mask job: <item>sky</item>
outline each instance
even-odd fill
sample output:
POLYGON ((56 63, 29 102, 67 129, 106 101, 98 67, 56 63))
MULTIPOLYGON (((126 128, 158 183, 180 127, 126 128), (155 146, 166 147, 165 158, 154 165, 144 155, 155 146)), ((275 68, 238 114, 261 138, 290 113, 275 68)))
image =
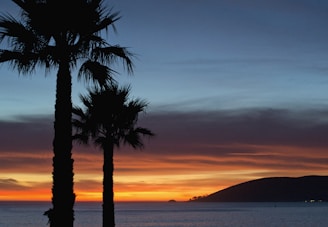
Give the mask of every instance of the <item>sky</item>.
MULTIPOLYGON (((108 36, 108 43, 127 47, 134 55, 134 73, 130 76, 119 63, 112 66, 118 73, 114 78, 122 85, 131 84, 131 98, 142 98, 149 103, 147 111, 140 116, 139 124, 152 130, 157 136, 151 139, 145 138, 145 149, 135 150, 128 147, 117 149, 114 155, 114 188, 116 201, 167 201, 171 199, 186 201, 195 196, 204 196, 233 185, 258 178, 283 176, 294 177, 309 175, 328 175, 328 32, 327 28, 328 12, 328 2, 324 0, 172 0, 113 0, 105 2, 113 12, 119 11, 121 18, 115 23, 117 34, 111 30, 108 36)), ((55 96, 55 72, 46 73, 42 68, 30 75, 20 75, 7 64, 1 64, 0 69, 0 200, 51 200, 53 119, 55 96)), ((74 144, 73 151, 75 179, 74 188, 78 201, 101 200, 102 192, 102 152, 97 148, 74 144)), ((86 84, 76 80, 76 72, 73 72, 73 103, 79 105, 79 94, 86 94, 86 84)), ((0 1, 0 11, 19 15, 15 5, 9 0, 0 1)))

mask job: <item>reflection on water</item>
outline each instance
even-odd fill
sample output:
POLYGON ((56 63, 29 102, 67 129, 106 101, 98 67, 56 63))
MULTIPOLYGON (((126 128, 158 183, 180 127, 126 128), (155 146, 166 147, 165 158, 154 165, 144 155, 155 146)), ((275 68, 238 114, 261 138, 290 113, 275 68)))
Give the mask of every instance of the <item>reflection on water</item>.
MULTIPOLYGON (((295 227, 326 227, 328 222, 328 203, 324 202, 318 203, 213 203, 177 202, 175 203, 116 203, 115 208, 116 226, 121 227, 224 227, 295 227)), ((32 227, 47 226, 47 218, 42 215, 44 211, 51 207, 51 203, 24 203, 0 202, 0 227, 32 227)), ((101 203, 76 203, 75 210, 75 227, 88 227, 101 226, 102 211, 101 203)))

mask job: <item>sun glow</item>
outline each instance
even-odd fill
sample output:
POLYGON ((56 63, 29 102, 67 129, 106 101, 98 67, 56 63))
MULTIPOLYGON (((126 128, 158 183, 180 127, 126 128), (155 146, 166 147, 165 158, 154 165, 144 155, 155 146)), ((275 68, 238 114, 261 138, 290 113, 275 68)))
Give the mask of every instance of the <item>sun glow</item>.
MULTIPOLYGON (((328 175, 325 161, 328 157, 325 149, 318 149, 282 146, 258 146, 243 144, 231 144, 229 149, 241 150, 241 147, 251 150, 251 152, 234 152, 227 155, 181 155, 161 155, 157 152, 139 153, 116 153, 114 161, 114 201, 167 201, 173 199, 177 201, 186 201, 194 197, 207 195, 242 182, 263 177, 286 176, 296 177, 307 175, 328 175)), ((47 160, 50 165, 28 165, 28 169, 24 168, 23 161, 15 170, 10 166, 0 174, 0 200, 36 200, 51 201, 52 176, 51 161, 47 160)), ((102 157, 100 153, 74 153, 74 191, 76 195, 76 201, 101 201, 103 188, 102 157)), ((36 155, 29 156, 25 154, 23 160, 29 160, 36 155)), ((10 157, 7 152, 6 158, 10 157)))

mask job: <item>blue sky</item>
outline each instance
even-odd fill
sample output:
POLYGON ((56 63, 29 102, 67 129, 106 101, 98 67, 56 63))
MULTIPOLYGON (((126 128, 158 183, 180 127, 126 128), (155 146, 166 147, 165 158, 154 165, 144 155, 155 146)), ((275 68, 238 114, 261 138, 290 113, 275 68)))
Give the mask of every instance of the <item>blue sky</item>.
POLYGON ((325 90, 327 89, 327 39, 328 34, 325 28, 327 19, 327 3, 322 1, 187 1, 139 1, 142 3, 134 5, 130 3, 112 4, 122 10, 122 24, 118 23, 119 32, 118 41, 122 36, 122 44, 130 46, 141 56, 137 62, 136 76, 133 80, 135 92, 151 100, 152 105, 183 103, 190 105, 194 108, 214 108, 219 109, 252 107, 303 106, 326 105, 327 97, 325 90), (133 9, 134 13, 129 14, 133 9))
MULTIPOLYGON (((157 190, 185 199, 213 192, 236 183, 260 177, 279 176, 327 175, 328 123, 328 1, 323 0, 139 0, 114 0, 108 1, 114 12, 119 10, 122 17, 116 24, 117 34, 110 32, 108 42, 126 47, 135 54, 135 72, 129 76, 119 63, 112 67, 120 73, 115 78, 122 84, 131 84, 131 96, 147 100, 149 104, 146 117, 141 119, 141 123, 155 132, 157 136, 148 143, 143 152, 136 155, 128 149, 117 153, 117 184, 121 192, 128 188, 127 193, 140 198, 157 190), (146 190, 142 192, 131 192, 132 185, 146 190)), ((46 76, 42 69, 29 76, 20 76, 3 63, 0 67, 0 174, 0 186, 15 188, 24 184, 25 178, 20 178, 18 173, 30 170, 31 174, 46 173, 49 189, 51 184, 51 157, 52 126, 55 98, 55 71, 46 76), (38 157, 48 157, 47 162, 38 157), (19 143, 14 142, 17 135, 19 143), (40 156, 28 156, 33 153, 40 156), (16 182, 8 186, 7 182, 16 182)), ((87 149, 74 146, 78 152, 74 153, 76 168, 76 186, 81 189, 91 187, 90 182, 97 178, 95 168, 101 171, 101 160, 97 163, 100 167, 93 167, 100 154, 90 154, 87 149)), ((74 78, 73 91, 73 103, 78 104, 78 94, 86 92, 85 85, 74 78)), ((10 0, 0 2, 1 11, 9 11, 15 14, 10 0)), ((35 182, 32 176, 28 182, 35 182)), ((101 186, 101 179, 96 183, 101 186)))
MULTIPOLYGON (((122 17, 116 24, 118 33, 109 33, 109 43, 128 47, 135 55, 135 75, 129 76, 120 65, 114 66, 120 74, 116 78, 123 84, 128 83, 132 85, 133 95, 147 99, 151 108, 175 106, 182 109, 231 109, 259 107, 274 107, 303 108, 322 107, 327 105, 328 71, 327 65, 328 53, 328 33, 326 26, 328 5, 327 1, 237 1, 182 1, 119 0, 121 1, 109 1, 109 7, 113 7, 113 12, 119 11, 122 17)), ((18 77, 16 72, 8 69, 7 64, 0 67, 2 77, 0 101, 2 108, 1 117, 31 113, 53 112, 55 75, 44 76, 44 71, 40 70, 28 77, 18 77)), ((83 82, 74 83, 73 93, 74 101, 77 102, 77 94, 84 91, 83 82)), ((12 11, 9 3, 1 3, 3 11, 12 11)))

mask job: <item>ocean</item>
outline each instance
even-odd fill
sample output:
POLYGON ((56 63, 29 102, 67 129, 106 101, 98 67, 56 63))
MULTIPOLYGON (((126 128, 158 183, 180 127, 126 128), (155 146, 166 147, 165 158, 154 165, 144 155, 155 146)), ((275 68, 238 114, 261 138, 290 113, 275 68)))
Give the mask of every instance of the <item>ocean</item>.
MULTIPOLYGON (((295 203, 217 203, 173 202, 151 203, 145 202, 141 203, 137 202, 132 203, 124 202, 115 204, 115 219, 117 227, 295 227, 328 227, 328 203, 324 202, 307 203, 303 202, 295 203)), ((0 227, 38 227, 47 226, 47 217, 43 216, 43 212, 52 206, 46 202, 0 202, 0 227)), ((101 203, 89 202, 77 202, 75 205, 75 227, 93 227, 97 226, 101 227, 101 223, 102 214, 101 203)))

